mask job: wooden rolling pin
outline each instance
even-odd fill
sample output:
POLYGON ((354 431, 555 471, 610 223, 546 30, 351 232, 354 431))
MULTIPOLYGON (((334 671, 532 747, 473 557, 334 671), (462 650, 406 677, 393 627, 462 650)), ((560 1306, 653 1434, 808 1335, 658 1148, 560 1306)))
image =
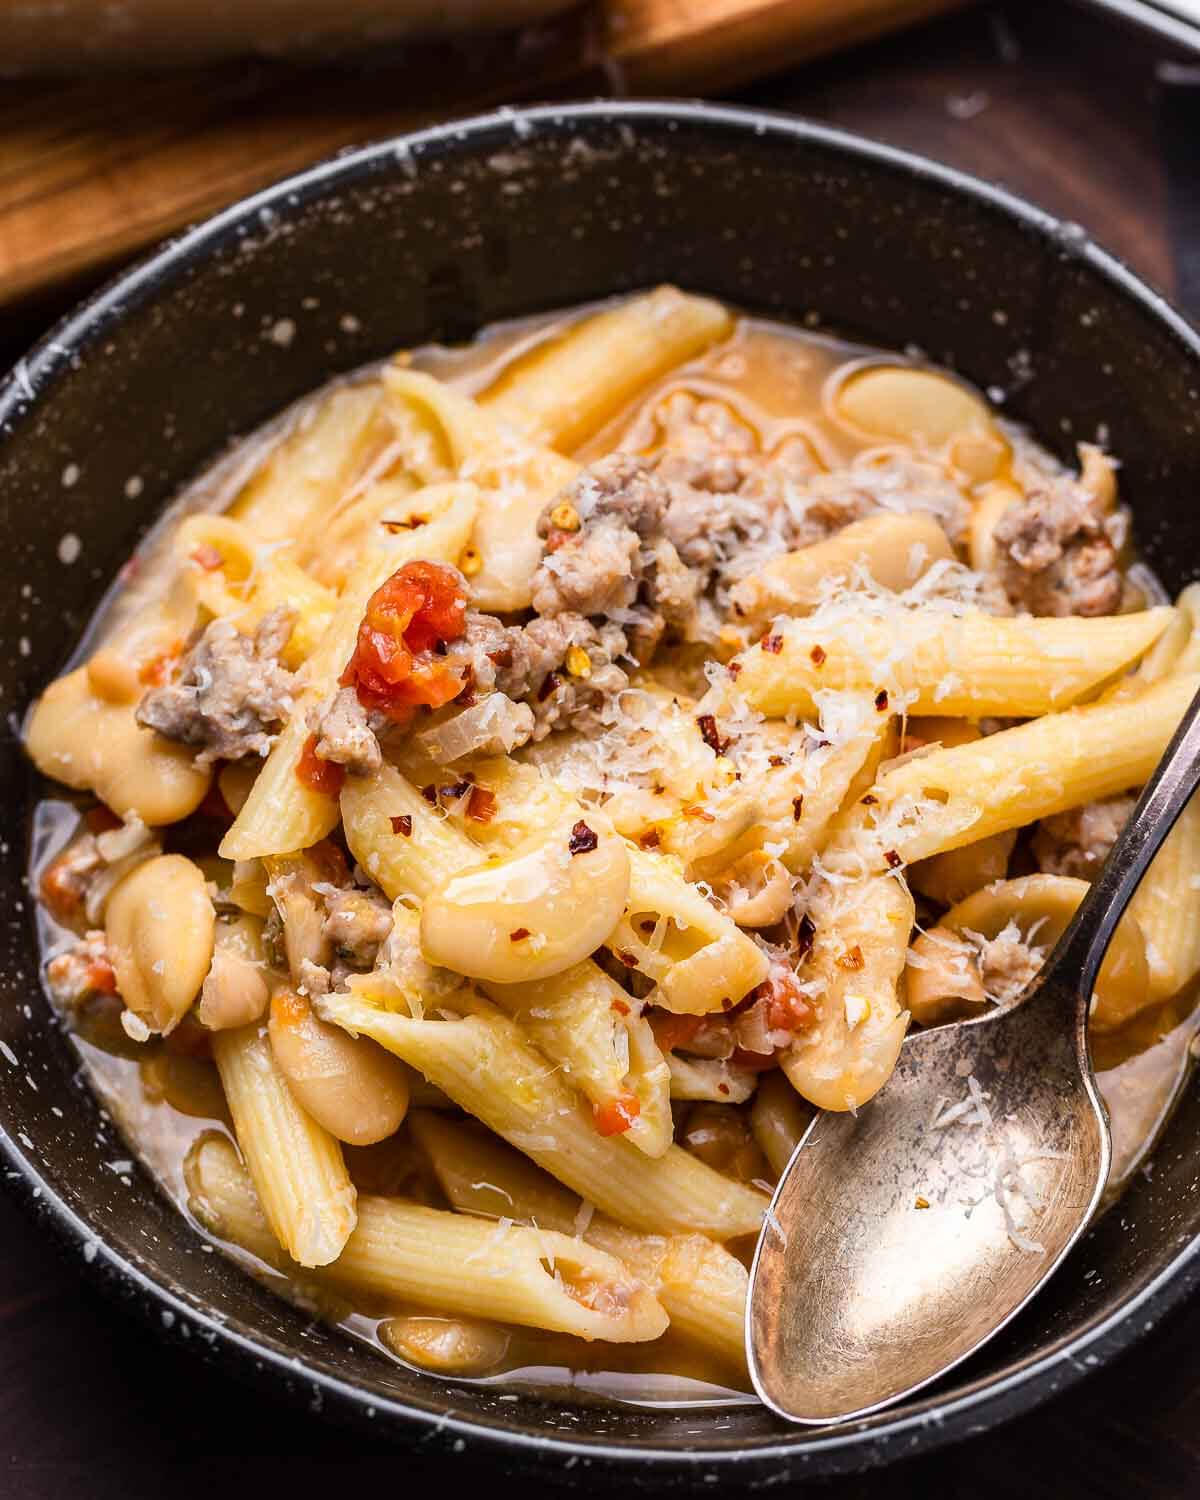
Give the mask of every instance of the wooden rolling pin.
POLYGON ((64 82, 14 81, 0 86, 0 305, 104 269, 184 225, 337 149, 506 102, 604 92, 634 95, 711 92, 949 9, 961 0, 595 0, 518 33, 424 46, 401 56, 393 67, 362 70, 301 68, 258 60, 231 62, 211 69, 128 77, 96 76, 64 82))

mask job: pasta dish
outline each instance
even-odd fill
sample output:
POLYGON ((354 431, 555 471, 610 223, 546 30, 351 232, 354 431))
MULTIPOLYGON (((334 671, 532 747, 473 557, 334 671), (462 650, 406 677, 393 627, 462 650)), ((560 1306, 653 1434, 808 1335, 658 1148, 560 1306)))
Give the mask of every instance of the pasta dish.
MULTIPOLYGON (((908 1028, 980 1013, 1017 996, 1061 935, 1200 683, 1200 585, 1171 602, 1133 551, 1116 462, 1097 441, 1066 469, 957 378, 917 362, 735 314, 715 301, 665 289, 484 335, 472 348, 406 353, 306 400, 189 489, 127 567, 74 665, 32 707, 25 745, 52 787, 38 810, 34 855, 51 998, 133 1147, 197 1226, 273 1285, 410 1365, 459 1377, 594 1382, 609 1393, 706 1395, 745 1390, 746 1265, 777 1178, 815 1110, 859 1110, 888 1080, 908 1028)), ((1114 1126, 1114 1188, 1142 1162, 1187 1066, 1200 924, 1178 918, 1200 882, 1200 803, 1187 809, 1124 918, 1098 980, 1090 1032, 1114 1126)), ((980 1192, 1025 1253, 1039 1254, 1037 1172, 980 1192)), ((980 1129, 990 1118, 977 1080, 951 1079, 931 1133, 980 1129)))

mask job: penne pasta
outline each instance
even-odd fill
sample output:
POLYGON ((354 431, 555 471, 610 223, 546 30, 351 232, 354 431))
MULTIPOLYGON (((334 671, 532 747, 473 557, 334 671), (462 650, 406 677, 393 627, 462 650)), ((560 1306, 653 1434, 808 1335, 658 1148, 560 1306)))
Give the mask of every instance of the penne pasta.
POLYGON ((829 613, 781 624, 739 658, 738 688, 752 707, 769 715, 815 712, 815 695, 823 690, 878 691, 897 709, 917 714, 1034 716, 1071 706, 1135 663, 1159 638, 1172 616, 1168 609, 1153 609, 1137 615, 1095 617, 1003 618, 972 610, 957 616, 934 610, 894 609, 875 616, 848 616, 836 605, 829 613))
POLYGON ((281 1246, 300 1266, 326 1266, 340 1255, 356 1223, 356 1196, 338 1142, 299 1106, 274 1058, 266 1033, 256 1026, 212 1033, 212 1048, 239 1144, 271 1230, 281 1246))
POLYGON ((1192 797, 1135 893, 1129 913, 1144 933, 1150 991, 1156 1000, 1174 996, 1200 972, 1200 801, 1192 797))
POLYGON ((480 406, 533 441, 570 453, 596 432, 643 387, 712 344, 728 336, 733 326, 727 310, 715 302, 662 287, 572 325, 562 336, 536 348, 481 394, 480 406))
POLYGON ((319 1003, 322 1016, 356 1034, 368 1035, 410 1064, 459 1104, 560 1180, 618 1220, 651 1232, 702 1232, 722 1240, 757 1231, 766 1205, 760 1194, 722 1177, 673 1145, 662 1157, 649 1158, 619 1135, 601 1135, 582 1100, 523 1038, 518 1026, 491 1006, 457 1020, 416 1020, 373 1005, 369 981, 357 986, 354 995, 330 994, 319 1003))
POLYGON ((744 1325, 748 1277, 744 1266, 729 1251, 700 1235, 661 1236, 638 1233, 584 1207, 580 1200, 533 1164, 492 1137, 452 1121, 425 1114, 412 1117, 413 1135, 429 1158, 446 1198, 458 1211, 499 1219, 508 1218, 565 1234, 575 1234, 621 1261, 655 1293, 676 1329, 742 1374, 745 1368, 744 1325))
MULTIPOLYGON (((640 1342, 658 1337, 667 1328, 667 1315, 646 1285, 612 1255, 563 1234, 513 1224, 489 1225, 480 1219, 366 1194, 359 1201, 358 1221, 336 1261, 322 1268, 319 1280, 339 1289, 417 1305, 456 1316, 476 1317, 615 1342, 640 1342)), ((268 1223, 250 1177, 238 1162, 231 1144, 219 1136, 206 1136, 193 1146, 187 1166, 190 1211, 214 1233, 271 1262, 268 1223)))
POLYGON ((1200 683, 1198 678, 1168 677, 1133 698, 1075 708, 1005 730, 969 744, 933 750, 883 770, 871 793, 876 802, 867 808, 860 805, 840 825, 831 843, 836 855, 878 868, 893 864, 907 864, 1141 785, 1153 771, 1200 683))

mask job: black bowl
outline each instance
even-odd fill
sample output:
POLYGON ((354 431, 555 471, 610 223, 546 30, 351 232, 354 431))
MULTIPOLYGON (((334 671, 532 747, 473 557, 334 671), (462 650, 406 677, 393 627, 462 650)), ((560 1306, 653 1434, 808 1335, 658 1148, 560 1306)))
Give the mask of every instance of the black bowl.
POLYGON ((120 564, 175 489, 238 436, 324 380, 404 345, 466 338, 486 323, 669 280, 755 309, 897 349, 914 345, 983 386, 1064 457, 1078 439, 1106 437, 1123 460, 1122 481, 1150 559, 1172 589, 1191 579, 1200 550, 1199 337, 1173 310, 1078 230, 962 175, 861 140, 763 113, 698 105, 626 104, 510 112, 370 147, 314 168, 189 232, 94 298, 44 340, 0 389, 0 493, 11 582, 0 600, 3 693, 14 729, 0 749, 5 791, 0 869, 8 906, 0 989, 0 1136, 9 1180, 88 1269, 166 1335, 295 1400, 451 1452, 488 1449, 534 1476, 619 1469, 623 1484, 684 1486, 725 1479, 763 1483, 862 1468, 979 1430, 1043 1400, 1131 1342, 1200 1281, 1200 1095, 1188 1094, 1158 1150, 1153 1175, 1136 1179, 1120 1209, 1097 1224, 1043 1296, 993 1345, 934 1392, 844 1430, 797 1431, 756 1407, 689 1413, 537 1400, 413 1375, 307 1319, 217 1256, 200 1253, 197 1237, 139 1169, 128 1187, 106 1164, 129 1153, 105 1122, 42 998, 25 871, 32 778, 21 758, 13 718, 57 670, 120 564), (77 561, 59 561, 65 532, 82 540, 77 561))

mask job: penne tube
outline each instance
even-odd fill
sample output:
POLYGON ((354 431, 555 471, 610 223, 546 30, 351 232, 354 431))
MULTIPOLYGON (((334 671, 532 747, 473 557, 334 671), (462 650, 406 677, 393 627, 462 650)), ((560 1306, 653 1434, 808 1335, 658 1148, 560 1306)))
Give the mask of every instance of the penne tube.
MULTIPOLYGON (((418 1305, 454 1316, 489 1319, 613 1342, 640 1342, 660 1337, 669 1323, 663 1308, 641 1280, 613 1256, 561 1233, 507 1223, 494 1225, 477 1218, 366 1194, 359 1201, 358 1222, 336 1261, 323 1268, 319 1279, 344 1291, 418 1305)), ((251 1181, 226 1138, 210 1135, 194 1145, 186 1169, 190 1211, 210 1231, 259 1255, 266 1246, 267 1222, 251 1181)))
POLYGON ((571 325, 562 335, 534 348, 480 395, 480 406, 532 440, 569 453, 593 435, 645 386, 732 332, 734 322, 727 310, 715 301, 682 293, 671 287, 661 287, 571 325))
POLYGON ((766 1206, 761 1194, 725 1178, 673 1145, 659 1158, 648 1157, 620 1135, 601 1135, 585 1102, 524 1038, 516 1024, 492 1006, 458 1020, 416 1020, 370 1004, 371 976, 364 976, 349 994, 331 992, 317 1004, 321 1015, 354 1033, 368 1035, 414 1067, 460 1105, 564 1183, 619 1221, 653 1232, 702 1232, 722 1240, 757 1231, 766 1206))
POLYGON ((954 559, 954 552, 941 525, 928 514, 884 512, 847 525, 827 539, 769 560, 760 571, 741 579, 730 592, 733 620, 740 625, 765 624, 779 615, 803 615, 816 608, 832 583, 847 583, 862 568, 877 585, 900 593, 909 588, 937 561, 954 559))
POLYGON ((780 1057, 782 1069, 797 1092, 819 1108, 838 1111, 858 1109, 884 1085, 895 1066, 910 1018, 900 999, 899 989, 915 915, 913 899, 901 880, 885 875, 847 884, 840 881, 823 884, 810 898, 808 912, 814 927, 813 945, 800 974, 810 988, 817 1018, 780 1057))
POLYGON ((1155 858, 1133 897, 1129 911, 1144 934, 1151 992, 1159 1000, 1176 994, 1200 972, 1200 799, 1193 797, 1155 858))
POLYGON ((812 1107, 796 1093, 782 1070, 773 1070, 762 1077, 750 1107, 750 1124, 754 1139, 776 1177, 781 1176, 814 1116, 812 1107))
POLYGON ((389 546, 375 548, 363 559, 339 600, 335 613, 318 647, 305 663, 293 711, 220 848, 222 858, 242 860, 305 849, 329 834, 338 822, 338 799, 304 784, 297 775, 303 750, 311 732, 308 716, 331 694, 353 650, 360 622, 372 593, 408 560, 423 559, 455 563, 469 539, 478 503, 477 492, 470 485, 448 484, 427 489, 423 496, 431 517, 426 525, 395 538, 389 546))
POLYGON ((356 1223, 355 1194, 338 1141, 299 1106, 274 1058, 264 1029, 257 1025, 213 1033, 211 1043, 240 1148, 274 1236, 295 1262, 308 1267, 324 1266, 338 1257, 356 1223))
POLYGON ((744 1324, 748 1279, 745 1266, 725 1249, 701 1235, 656 1235, 639 1233, 585 1207, 578 1198, 522 1156, 488 1134, 439 1117, 420 1114, 412 1118, 413 1135, 429 1159, 444 1194, 457 1210, 493 1218, 509 1218, 580 1237, 620 1260, 656 1293, 674 1328, 743 1373, 745 1365, 744 1324))
POLYGON ((1172 676, 1152 685, 1137 697, 1079 707, 1022 724, 971 743, 921 753, 883 771, 871 791, 872 805, 859 804, 839 822, 830 844, 837 857, 872 868, 911 863, 1141 785, 1151 775, 1200 684, 1200 678, 1172 676))
POLYGON ((323 514, 330 512, 353 482, 387 446, 394 436, 385 412, 378 381, 336 389, 315 407, 270 453, 237 495, 227 515, 246 526, 260 542, 289 541, 303 549, 311 544, 320 528, 313 525, 323 514))
POLYGON ((1163 607, 1132 615, 1002 618, 974 610, 958 615, 926 608, 897 608, 850 618, 838 603, 810 618, 783 623, 739 658, 738 689, 753 708, 772 716, 813 713, 821 690, 880 691, 894 698, 893 708, 911 713, 974 717, 989 715, 1028 717, 1071 706, 1129 667, 1151 647, 1169 623, 1173 612, 1163 607))
MULTIPOLYGON (((509 1014, 518 1017, 524 1030, 546 1055, 558 1064, 607 1119, 624 1120, 630 1140, 649 1155, 660 1156, 670 1144, 672 1134, 667 1067, 633 998, 589 958, 545 980, 511 984, 484 983, 483 988, 509 1014)), ((349 779, 342 791, 342 813, 348 845, 360 864, 394 901, 409 898, 426 901, 456 875, 481 863, 485 853, 447 820, 396 768, 386 764, 374 778, 349 779)), ((398 910, 397 923, 411 920, 398 910)))

